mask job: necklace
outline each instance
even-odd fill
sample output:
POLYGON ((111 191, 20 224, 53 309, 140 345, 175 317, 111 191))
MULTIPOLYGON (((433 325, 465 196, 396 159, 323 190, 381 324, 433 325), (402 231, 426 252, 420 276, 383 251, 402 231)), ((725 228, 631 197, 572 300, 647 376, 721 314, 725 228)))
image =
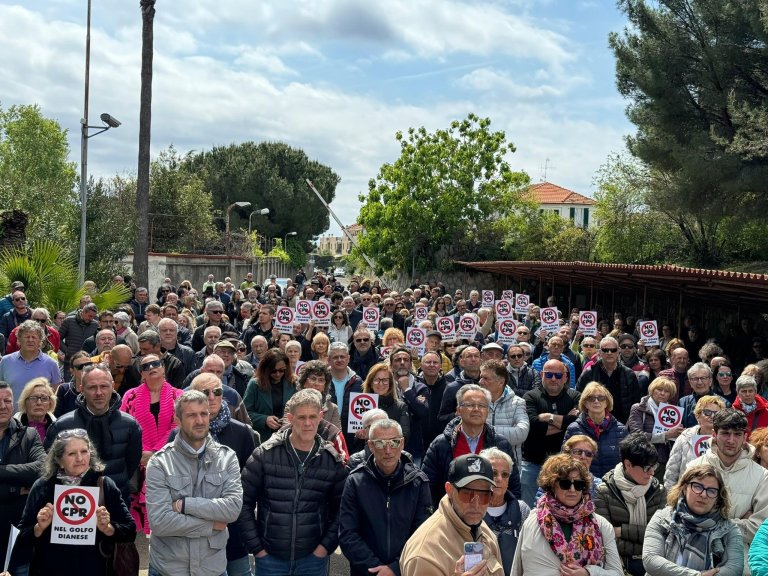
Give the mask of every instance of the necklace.
POLYGON ((314 443, 303 459, 299 455, 297 451, 292 442, 289 439, 288 442, 298 463, 298 467, 299 475, 302 475, 304 471, 306 463, 309 458, 314 447, 314 443))

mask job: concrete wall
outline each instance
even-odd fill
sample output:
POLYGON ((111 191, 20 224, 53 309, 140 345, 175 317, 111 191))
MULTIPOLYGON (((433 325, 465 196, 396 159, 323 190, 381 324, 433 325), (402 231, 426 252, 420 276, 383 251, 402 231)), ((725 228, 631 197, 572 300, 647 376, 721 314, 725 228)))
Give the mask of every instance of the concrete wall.
MULTIPOLYGON (((227 256, 156 253, 150 253, 148 274, 150 294, 153 300, 158 287, 162 284, 165 277, 170 277, 176 286, 183 280, 189 280, 198 291, 202 291, 202 285, 207 279, 208 274, 213 274, 216 281, 224 281, 225 277, 230 276, 234 284, 239 285, 245 278, 246 273, 253 271, 255 280, 260 283, 269 278, 269 274, 275 274, 279 277, 286 277, 293 278, 297 272, 292 266, 284 264, 276 259, 269 258, 253 261, 237 257, 227 258, 227 256)), ((120 262, 128 268, 132 269, 133 255, 129 254, 120 262)))

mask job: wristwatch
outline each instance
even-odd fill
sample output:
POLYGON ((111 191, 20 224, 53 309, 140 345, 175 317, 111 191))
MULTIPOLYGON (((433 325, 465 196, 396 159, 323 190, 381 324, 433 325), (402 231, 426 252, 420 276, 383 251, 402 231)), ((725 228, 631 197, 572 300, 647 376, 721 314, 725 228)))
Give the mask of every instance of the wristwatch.
POLYGON ((550 415, 549 418, 548 422, 550 425, 554 424, 554 419, 553 415, 550 415))

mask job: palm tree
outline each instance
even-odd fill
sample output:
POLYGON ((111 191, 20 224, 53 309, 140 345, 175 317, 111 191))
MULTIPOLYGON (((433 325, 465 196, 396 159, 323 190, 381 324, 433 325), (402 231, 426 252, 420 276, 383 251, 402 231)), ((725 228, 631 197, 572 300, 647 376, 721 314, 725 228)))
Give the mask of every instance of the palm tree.
POLYGON ((136 204, 137 231, 134 252, 133 269, 137 284, 146 286, 148 281, 149 224, 148 220, 149 202, 150 168, 151 118, 153 59, 153 22, 155 14, 155 0, 139 0, 142 14, 142 57, 140 103, 139 145, 136 204))

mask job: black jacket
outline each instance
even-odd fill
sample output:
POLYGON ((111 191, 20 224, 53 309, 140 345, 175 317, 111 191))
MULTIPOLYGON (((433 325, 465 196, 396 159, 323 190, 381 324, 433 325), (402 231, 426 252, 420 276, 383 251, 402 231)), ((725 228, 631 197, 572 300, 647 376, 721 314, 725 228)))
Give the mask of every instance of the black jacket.
POLYGON ((447 386, 445 377, 440 375, 434 385, 430 386, 422 379, 417 377, 412 384, 403 394, 403 400, 407 404, 411 420, 411 435, 407 442, 407 450, 415 456, 423 456, 431 443, 446 427, 438 421, 438 415, 444 392, 447 386))
POLYGON ((396 575, 400 574, 399 557, 404 545, 413 533, 432 512, 432 505, 428 480, 425 474, 416 468, 410 458, 403 454, 397 469, 390 477, 385 477, 375 465, 373 455, 367 461, 352 471, 346 481, 341 504, 339 541, 342 551, 350 564, 350 576, 370 576, 368 569, 384 564, 388 566, 396 575))
MULTIPOLYGON (((430 482, 434 507, 437 507, 441 498, 445 495, 445 483, 447 479, 449 466, 454 457, 454 452, 459 432, 460 417, 457 417, 447 425, 442 435, 438 436, 429 447, 423 461, 422 469, 426 474, 430 482)), ((513 460, 514 465, 509 480, 509 490, 519 499, 521 495, 520 470, 515 460, 515 451, 507 439, 495 432, 494 427, 485 423, 485 428, 482 449, 496 447, 509 455, 513 460)))
POLYGON ((524 460, 536 464, 541 465, 549 455, 560 453, 566 430, 569 425, 576 420, 577 416, 567 415, 572 410, 578 407, 580 393, 566 386, 557 397, 551 398, 543 388, 535 388, 526 393, 523 397, 526 403, 526 409, 530 424, 528 436, 523 444, 522 451, 524 460), (548 423, 539 421, 538 415, 544 413, 551 413, 563 416, 563 426, 558 434, 547 435, 548 423))
POLYGON ((264 550, 280 559, 290 561, 305 557, 321 544, 331 554, 338 545, 339 506, 347 473, 342 458, 331 444, 316 435, 316 444, 304 463, 302 472, 289 439, 291 426, 278 431, 268 440, 254 451, 242 471, 243 505, 239 521, 243 539, 248 552, 255 555, 264 550))
POLYGON ((126 502, 131 502, 129 483, 130 479, 138 467, 142 453, 142 434, 140 426, 133 416, 120 411, 121 397, 117 392, 113 392, 109 408, 105 414, 98 416, 93 415, 87 408, 82 393, 76 400, 77 409, 60 418, 49 427, 46 436, 44 447, 49 450, 58 433, 64 430, 80 428, 86 430, 97 451, 98 455, 105 465, 105 475, 112 479, 121 491, 126 502))
POLYGON ((39 435, 35 429, 24 426, 15 418, 11 418, 9 425, 5 432, 8 436, 9 441, 5 454, 0 454, 2 458, 0 466, 0 558, 5 559, 6 550, 11 524, 15 525, 20 521, 27 498, 27 494, 21 495, 21 488, 30 488, 39 476, 42 465, 46 457, 39 435))
POLYGON ((486 512, 484 520, 497 537, 505 574, 509 574, 513 560, 522 524, 530 513, 530 509, 526 503, 514 497, 514 495, 508 490, 503 497, 506 503, 506 509, 501 516, 495 517, 486 512))
MULTIPOLYGON (((349 409, 350 393, 354 392, 357 393, 362 392, 362 387, 363 381, 360 376, 353 373, 345 384, 342 405, 339 405, 340 418, 342 425, 342 429, 346 444, 351 453, 354 451, 352 447, 355 443, 355 434, 346 432, 349 413, 349 409)), ((334 381, 330 383, 329 394, 332 399, 337 398, 334 381)))
MULTIPOLYGON (((192 336, 191 345, 192 349, 196 352, 202 350, 205 346, 204 338, 203 338, 205 329, 211 324, 206 323, 198 325, 192 336)), ((222 333, 229 332, 237 333, 235 328, 230 322, 221 322, 220 326, 222 333)))
POLYGON ((350 347, 350 356, 349 367, 364 380, 367 376, 369 369, 381 360, 373 345, 366 353, 361 355, 353 344, 350 347))
POLYGON ((167 354, 176 358, 180 361, 183 367, 185 376, 194 370, 194 365, 195 353, 191 348, 183 344, 177 343, 174 349, 165 351, 167 354))

